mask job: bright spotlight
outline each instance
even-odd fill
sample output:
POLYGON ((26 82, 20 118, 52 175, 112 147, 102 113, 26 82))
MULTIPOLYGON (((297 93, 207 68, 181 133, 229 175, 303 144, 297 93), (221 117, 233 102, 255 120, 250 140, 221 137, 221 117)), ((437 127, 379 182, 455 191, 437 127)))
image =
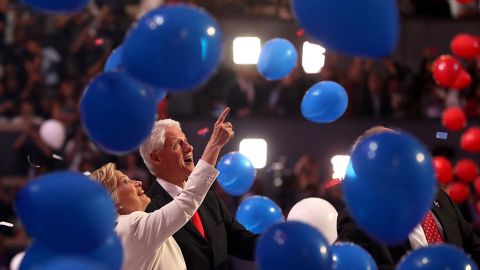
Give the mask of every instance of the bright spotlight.
POLYGON ((240 143, 239 148, 239 152, 247 157, 253 164, 254 168, 259 169, 264 168, 266 164, 267 156, 267 142, 263 139, 243 139, 240 143))
POLYGON ((348 155, 336 155, 331 158, 331 160, 333 173, 332 175, 332 179, 342 179, 342 181, 345 177, 346 171, 350 160, 350 156, 348 155))
POLYGON ((311 74, 315 73, 319 73, 325 64, 325 55, 326 49, 319 45, 308 42, 303 42, 302 59, 302 66, 305 72, 306 73, 311 74))
POLYGON ((233 60, 235 64, 257 64, 259 57, 261 49, 261 40, 257 37, 236 37, 233 42, 233 60))

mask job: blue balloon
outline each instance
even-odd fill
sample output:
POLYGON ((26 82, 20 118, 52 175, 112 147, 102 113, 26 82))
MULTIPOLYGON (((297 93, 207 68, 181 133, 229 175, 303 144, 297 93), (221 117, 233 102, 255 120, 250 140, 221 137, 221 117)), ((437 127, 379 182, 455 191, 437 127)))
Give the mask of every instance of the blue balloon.
POLYGON ((387 244, 397 244, 408 238, 408 234, 419 224, 431 206, 436 192, 436 182, 432 162, 432 158, 427 148, 420 143, 416 138, 404 132, 383 132, 366 137, 360 142, 352 152, 350 161, 342 187, 344 198, 352 216, 362 229, 379 242, 387 244))
POLYGON ((399 32, 399 18, 397 5, 395 0, 386 0, 382 1, 374 0, 347 0, 343 1, 333 0, 292 0, 292 6, 294 14, 301 27, 303 27, 306 33, 310 35, 326 47, 343 53, 362 56, 373 57, 383 57, 392 53, 395 49, 397 44, 399 32))
POLYGON ((253 196, 244 200, 239 206, 236 213, 236 217, 237 221, 241 224, 248 230, 252 232, 257 234, 262 233, 266 230, 272 225, 281 222, 285 221, 281 208, 277 204, 268 198, 263 196, 253 196))
POLYGON ((338 83, 331 81, 323 81, 312 86, 304 95, 301 105, 301 110, 304 117, 310 121, 317 123, 330 123, 336 120, 342 116, 346 110, 348 105, 348 96, 344 88, 338 83))
POLYGON ((397 266, 396 270, 413 270, 417 269, 422 270, 440 270, 461 269, 478 270, 476 263, 464 252, 455 246, 448 244, 442 244, 440 245, 435 245, 423 247, 416 249, 404 256, 397 266))
POLYGON ((106 270, 120 270, 123 262, 123 249, 119 238, 116 233, 112 233, 110 237, 100 246, 94 250, 90 252, 83 254, 85 257, 101 266, 106 270))
POLYGON ((114 49, 107 59, 103 70, 104 72, 113 71, 119 69, 123 69, 123 62, 122 58, 123 52, 123 48, 121 45, 114 49))
POLYGON ((332 266, 332 270, 377 270, 378 268, 374 260, 370 254, 366 250, 359 246, 352 243, 338 243, 331 246, 332 258, 333 262, 332 266))
POLYGON ((103 244, 92 251, 89 250, 85 252, 68 252, 63 250, 57 251, 53 251, 40 242, 36 240, 33 241, 31 246, 28 249, 21 263, 20 270, 26 270, 43 269, 47 263, 66 256, 74 256, 93 262, 107 270, 120 270, 123 262, 123 251, 119 237, 114 233, 112 233, 103 244))
POLYGON ((70 0, 66 1, 52 0, 21 0, 26 4, 36 9, 49 13, 73 13, 81 10, 86 8, 90 0, 70 0))
POLYGON ((288 41, 288 40, 280 38, 276 38, 265 43, 262 47, 257 66, 258 71, 262 76, 268 80, 277 80, 285 77, 290 74, 295 67, 297 63, 297 52, 293 44, 288 41))
POLYGON ((65 270, 69 269, 82 270, 107 270, 99 265, 84 258, 75 256, 66 256, 64 257, 60 257, 50 261, 43 266, 42 270, 65 270))
POLYGON ((140 81, 157 88, 163 88, 171 90, 178 90, 191 89, 200 85, 212 75, 220 63, 222 51, 222 32, 217 22, 204 10, 190 6, 180 4, 176 5, 166 5, 151 11, 142 17, 128 34, 124 43, 123 58, 127 72, 140 81))
MULTIPOLYGON (((120 71, 124 71, 125 69, 122 58, 123 56, 123 48, 122 46, 118 46, 110 55, 107 60, 103 70, 105 72, 118 70, 120 71)), ((165 89, 156 88, 146 85, 144 86, 150 89, 151 89, 153 95, 157 103, 164 99, 167 94, 167 90, 165 89)))
POLYGON ((330 248, 327 241, 321 233, 313 227, 304 223, 292 221, 278 223, 270 227, 265 233, 261 235, 256 247, 256 261, 260 270, 290 270, 294 269, 311 270, 331 270, 332 261, 330 248))
POLYGON ((113 154, 124 154, 136 150, 139 146, 149 135, 155 120, 155 100, 148 88, 140 84, 123 72, 108 72, 100 75, 93 79, 87 87, 80 101, 80 113, 83 126, 87 134, 93 142, 106 152, 113 154))
POLYGON ((116 211, 110 196, 103 186, 91 180, 82 174, 70 172, 55 172, 40 177, 30 182, 18 192, 15 201, 17 213, 28 234, 55 252, 83 252, 94 249, 104 243, 111 234, 114 227, 116 216, 116 211))
POLYGON ((19 270, 27 270, 42 269, 43 265, 47 262, 53 258, 59 255, 52 251, 40 242, 34 239, 30 247, 26 251, 25 255, 22 260, 20 266, 19 270))
POLYGON ((222 156, 217 165, 217 169, 219 173, 217 180, 220 185, 224 190, 227 193, 234 196, 238 196, 242 195, 250 189, 253 184, 256 175, 256 171, 251 162, 247 157, 238 152, 231 152, 222 156))

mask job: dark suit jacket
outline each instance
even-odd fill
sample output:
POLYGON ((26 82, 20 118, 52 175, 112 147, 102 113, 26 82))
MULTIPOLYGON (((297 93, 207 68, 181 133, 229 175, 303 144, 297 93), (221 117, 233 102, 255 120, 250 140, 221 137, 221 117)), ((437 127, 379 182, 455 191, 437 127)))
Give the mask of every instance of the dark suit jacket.
MULTIPOLYGON (((187 269, 192 270, 227 269, 227 254, 246 260, 254 260, 254 255, 256 240, 258 236, 248 231, 232 217, 217 195, 213 192, 209 191, 198 211, 202 221, 207 239, 203 238, 191 221, 190 221, 176 233, 173 236, 180 247, 186 263, 187 269)), ((151 198, 151 202, 147 207, 146 212, 151 212, 156 210, 173 200, 171 196, 160 186, 156 180, 146 194, 151 198)))
MULTIPOLYGON (((440 223, 443 230, 444 242, 455 245, 471 255, 473 260, 480 265, 480 242, 469 225, 464 219, 461 213, 455 204, 444 191, 440 190, 437 195, 437 197, 431 210, 440 223)), ((353 242, 363 247, 372 255, 380 269, 393 269, 405 253, 412 248, 408 240, 402 244, 395 246, 386 246, 376 242, 365 234, 357 225, 351 217, 346 208, 338 214, 337 222, 338 242, 353 242)))

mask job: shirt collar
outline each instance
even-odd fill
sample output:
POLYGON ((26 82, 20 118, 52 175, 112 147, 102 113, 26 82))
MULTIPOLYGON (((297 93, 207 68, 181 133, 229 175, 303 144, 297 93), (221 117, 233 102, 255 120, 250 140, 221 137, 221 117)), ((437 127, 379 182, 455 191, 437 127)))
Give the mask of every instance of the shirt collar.
POLYGON ((178 186, 166 181, 166 180, 157 177, 156 180, 164 189, 172 198, 176 197, 182 190, 183 189, 178 186))

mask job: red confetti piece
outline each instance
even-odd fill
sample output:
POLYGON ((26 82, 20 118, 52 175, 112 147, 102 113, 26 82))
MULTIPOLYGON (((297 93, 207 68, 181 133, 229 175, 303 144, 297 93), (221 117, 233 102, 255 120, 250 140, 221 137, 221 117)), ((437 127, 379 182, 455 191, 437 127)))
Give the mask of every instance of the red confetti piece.
POLYGON ((299 29, 296 33, 296 34, 298 37, 302 37, 303 36, 305 31, 303 30, 305 29, 299 29))
POLYGON ((102 38, 96 38, 95 41, 94 40, 96 46, 100 46, 104 44, 104 39, 102 38))
POLYGON ((209 128, 207 127, 203 127, 205 128, 202 128, 197 131, 197 135, 201 136, 205 136, 209 131, 209 128))

